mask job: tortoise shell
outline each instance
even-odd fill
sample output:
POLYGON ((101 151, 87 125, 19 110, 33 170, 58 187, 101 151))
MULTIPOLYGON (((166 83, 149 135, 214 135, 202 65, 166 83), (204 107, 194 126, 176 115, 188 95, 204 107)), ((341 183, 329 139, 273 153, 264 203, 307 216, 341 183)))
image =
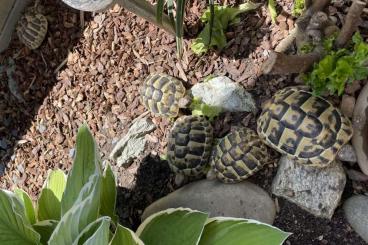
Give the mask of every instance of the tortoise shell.
POLYGON ((269 104, 262 112, 257 123, 257 130, 259 135, 269 146, 278 151, 301 163, 312 166, 321 167, 328 166, 330 162, 334 160, 340 148, 351 139, 353 131, 351 122, 335 107, 329 102, 323 98, 314 96, 311 92, 295 87, 288 87, 276 93, 273 97, 269 104))
POLYGON ((32 49, 37 49, 41 44, 46 36, 48 24, 46 17, 42 14, 36 13, 33 11, 27 11, 21 18, 18 22, 16 29, 19 40, 29 48, 32 49))
POLYGON ((179 100, 185 96, 186 91, 181 81, 171 76, 164 74, 152 74, 147 77, 143 84, 140 91, 142 103, 144 104, 146 108, 153 112, 154 114, 163 116, 172 117, 176 117, 179 112, 179 100))
POLYGON ((267 147, 253 130, 246 128, 240 128, 222 138, 214 148, 212 152, 210 163, 213 170, 219 180, 226 183, 236 183, 244 180, 262 168, 269 160, 267 151, 267 147))
POLYGON ((208 162, 211 153, 213 137, 213 129, 208 120, 200 116, 184 116, 177 119, 169 134, 168 140, 167 155, 169 166, 176 173, 183 174, 187 176, 197 176, 203 174, 208 162))

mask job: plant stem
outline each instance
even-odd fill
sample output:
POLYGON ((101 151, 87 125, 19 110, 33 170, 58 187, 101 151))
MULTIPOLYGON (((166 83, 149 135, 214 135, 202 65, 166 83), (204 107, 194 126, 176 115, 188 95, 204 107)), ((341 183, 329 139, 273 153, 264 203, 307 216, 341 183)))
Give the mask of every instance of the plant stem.
POLYGON ((165 14, 162 15, 162 24, 161 24, 157 21, 156 14, 157 10, 156 10, 155 6, 154 6, 145 0, 117 0, 115 1, 127 10, 141 17, 155 25, 161 28, 162 28, 169 33, 173 35, 175 35, 175 28, 171 23, 169 17, 165 14))

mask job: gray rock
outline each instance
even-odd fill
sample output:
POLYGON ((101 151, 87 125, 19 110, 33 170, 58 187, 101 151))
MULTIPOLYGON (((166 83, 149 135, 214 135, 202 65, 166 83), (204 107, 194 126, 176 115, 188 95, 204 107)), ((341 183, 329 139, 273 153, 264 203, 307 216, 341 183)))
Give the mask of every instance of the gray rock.
POLYGON ((285 156, 283 156, 279 162, 279 169, 273 181, 272 188, 273 194, 280 196, 296 204, 307 211, 318 217, 327 218, 331 218, 339 202, 346 183, 346 177, 341 162, 337 161, 332 162, 330 166, 323 168, 312 167, 296 163, 285 156))
POLYGON ((202 211, 209 213, 211 217, 222 216, 241 218, 246 218, 255 219, 267 223, 272 224, 276 214, 274 202, 263 189, 251 183, 246 181, 236 184, 224 184, 216 180, 203 180, 194 182, 183 187, 155 202, 145 209, 142 218, 143 220, 153 213, 169 208, 184 207, 202 211))
POLYGON ((354 149, 352 145, 348 144, 346 145, 345 145, 339 150, 338 155, 338 159, 342 161, 351 162, 355 163, 356 161, 357 163, 357 156, 354 149))
POLYGON ((348 221, 355 231, 368 243, 368 196, 358 195, 350 198, 346 201, 344 205, 344 209, 345 215, 348 221))
POLYGON ((251 94, 246 91, 243 87, 234 82, 230 78, 223 76, 219 76, 221 77, 216 77, 206 82, 196 84, 191 88, 191 92, 193 96, 201 99, 203 103, 221 108, 223 111, 238 112, 246 111, 247 112, 252 112, 256 111, 256 106, 251 94))
POLYGON ((115 146, 110 155, 110 158, 116 161, 118 166, 128 167, 133 159, 139 156, 144 150, 146 142, 145 135, 153 131, 156 127, 150 119, 144 118, 140 118, 134 121, 128 132, 115 146))

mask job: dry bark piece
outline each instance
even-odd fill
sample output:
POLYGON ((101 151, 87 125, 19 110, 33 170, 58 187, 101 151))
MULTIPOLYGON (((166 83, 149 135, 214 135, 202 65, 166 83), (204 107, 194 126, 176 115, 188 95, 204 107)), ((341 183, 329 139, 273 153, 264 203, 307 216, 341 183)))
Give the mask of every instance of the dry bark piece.
POLYGON ((274 52, 272 51, 267 61, 263 64, 262 69, 263 73, 268 74, 286 74, 299 73, 307 71, 313 63, 317 62, 321 57, 321 55, 317 53, 313 53, 302 55, 287 55, 282 53, 274 52))
POLYGON ((354 0, 349 10, 344 24, 339 34, 336 39, 335 44, 337 48, 342 48, 350 41, 352 36, 356 32, 361 21, 361 17, 360 17, 366 4, 367 3, 359 0, 354 0))

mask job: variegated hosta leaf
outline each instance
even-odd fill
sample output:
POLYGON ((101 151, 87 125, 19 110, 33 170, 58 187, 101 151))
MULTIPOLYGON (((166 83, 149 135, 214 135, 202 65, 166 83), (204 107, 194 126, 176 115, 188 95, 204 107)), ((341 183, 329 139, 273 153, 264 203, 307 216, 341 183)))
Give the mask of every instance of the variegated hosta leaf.
POLYGON ((40 236, 32 227, 26 216, 24 207, 22 203, 14 193, 4 190, 0 190, 0 245, 23 245, 40 244, 40 236))
POLYGON ((240 244, 245 245, 278 245, 282 244, 290 234, 270 225, 266 224, 253 220, 242 219, 222 217, 218 217, 214 218, 210 218, 205 226, 199 245, 204 245, 236 245, 240 244))
POLYGON ((129 229, 118 224, 114 235, 111 241, 110 245, 144 245, 144 244, 138 237, 134 232, 129 229))
POLYGON ((109 228, 111 220, 110 217, 105 216, 96 220, 88 225, 84 230, 80 232, 79 236, 77 237, 72 245, 84 244, 85 245, 108 245, 109 241, 109 228))
POLYGON ((77 136, 76 145, 76 156, 74 160, 72 168, 68 176, 66 187, 62 198, 61 205, 62 215, 64 215, 71 207, 74 203, 78 197, 81 190, 85 184, 89 181, 89 177, 97 172, 101 176, 101 165, 100 160, 94 139, 90 131, 86 125, 82 125, 79 129, 77 136))
POLYGON ((81 190, 79 195, 74 204, 61 219, 50 238, 49 244, 56 245, 68 245, 72 244, 78 237, 83 230, 92 222, 96 220, 99 214, 99 210, 101 191, 102 180, 100 175, 96 174, 91 176, 89 181, 81 190))
POLYGON ((176 209, 170 209, 156 213, 147 218, 138 228, 137 234, 145 244, 154 245, 190 245, 197 244, 200 238, 206 221, 208 217, 208 214, 201 212, 183 208, 176 209))
POLYGON ((61 202, 62 196, 64 192, 66 184, 66 176, 62 170, 53 170, 55 171, 50 171, 42 189, 40 196, 38 200, 38 221, 47 220, 59 220, 61 213, 61 202))
POLYGON ((46 245, 51 235, 56 227, 58 223, 58 221, 54 220, 42 220, 44 221, 40 221, 34 224, 33 223, 33 228, 40 234, 41 238, 41 243, 46 245))
POLYGON ((117 193, 116 192, 116 186, 115 177, 110 165, 107 165, 102 179, 101 203, 100 215, 105 216, 109 216, 116 223, 118 219, 115 213, 116 197, 117 193))
POLYGON ((34 224, 36 221, 35 211, 33 206, 33 202, 32 201, 26 192, 18 188, 17 187, 14 191, 14 192, 22 202, 24 206, 25 210, 25 214, 30 224, 34 224))

